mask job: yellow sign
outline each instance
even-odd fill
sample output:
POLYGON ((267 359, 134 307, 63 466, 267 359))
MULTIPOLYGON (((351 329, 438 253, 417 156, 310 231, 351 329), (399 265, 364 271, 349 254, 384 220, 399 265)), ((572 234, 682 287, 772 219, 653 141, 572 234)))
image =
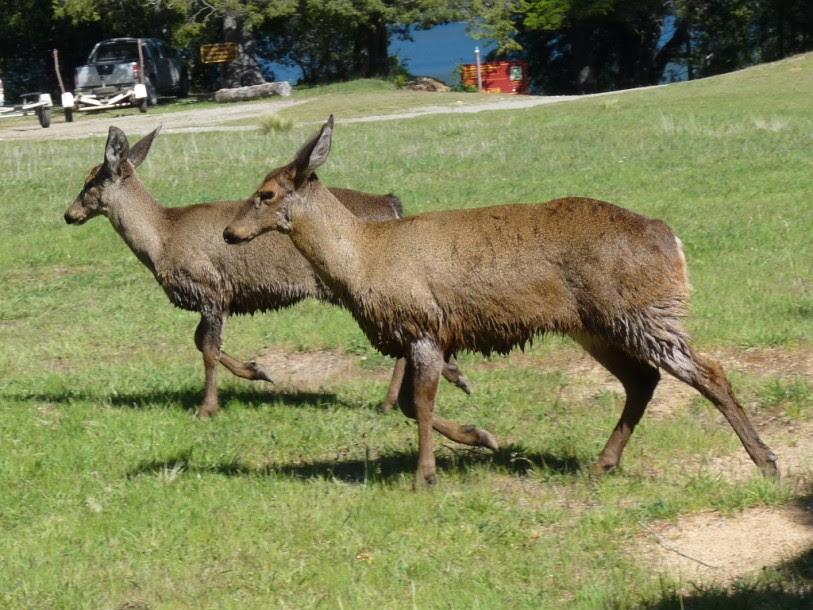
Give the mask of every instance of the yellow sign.
POLYGON ((202 45, 200 48, 201 61, 205 64, 212 63, 223 63, 231 61, 237 58, 237 43, 217 43, 213 44, 202 45))

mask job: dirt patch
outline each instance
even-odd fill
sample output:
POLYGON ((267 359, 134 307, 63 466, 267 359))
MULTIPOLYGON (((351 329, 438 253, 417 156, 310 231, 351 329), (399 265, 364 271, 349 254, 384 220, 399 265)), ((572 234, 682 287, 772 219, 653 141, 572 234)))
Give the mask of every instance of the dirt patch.
POLYGON ((349 355, 337 350, 324 350, 304 352, 286 352, 273 347, 260 353, 255 360, 256 364, 267 373, 279 388, 310 392, 321 392, 353 379, 359 379, 363 376, 386 381, 389 371, 381 366, 371 370, 365 370, 361 368, 362 357, 349 355))
POLYGON ((766 567, 774 566, 797 557, 813 548, 813 504, 808 502, 800 506, 783 507, 774 509, 754 508, 732 515, 724 515, 717 512, 708 512, 687 516, 674 523, 663 523, 648 527, 645 534, 647 539, 638 555, 660 572, 676 577, 683 583, 729 585, 740 578, 755 574, 766 567))

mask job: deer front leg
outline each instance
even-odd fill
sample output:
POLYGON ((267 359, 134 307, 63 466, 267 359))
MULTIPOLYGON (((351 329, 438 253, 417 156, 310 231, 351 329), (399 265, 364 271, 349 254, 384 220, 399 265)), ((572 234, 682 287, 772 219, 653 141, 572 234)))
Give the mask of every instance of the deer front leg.
POLYGON ((253 362, 242 362, 226 353, 221 349, 220 354, 219 362, 229 370, 235 376, 249 380, 260 380, 273 383, 273 381, 267 373, 253 362))
POLYGON ((414 410, 418 425, 419 455, 414 485, 416 489, 432 486, 436 481, 436 466, 432 440, 434 406, 440 377, 444 362, 441 350, 430 340, 422 339, 415 342, 410 346, 405 369, 405 381, 402 385, 399 397, 399 403, 406 412, 414 410))
POLYGON ((196 413, 199 418, 207 418, 217 413, 219 409, 218 390, 217 386, 218 380, 218 365, 220 358, 220 351, 224 321, 224 315, 202 315, 195 333, 195 344, 202 354, 205 374, 205 388, 203 404, 198 408, 196 413))

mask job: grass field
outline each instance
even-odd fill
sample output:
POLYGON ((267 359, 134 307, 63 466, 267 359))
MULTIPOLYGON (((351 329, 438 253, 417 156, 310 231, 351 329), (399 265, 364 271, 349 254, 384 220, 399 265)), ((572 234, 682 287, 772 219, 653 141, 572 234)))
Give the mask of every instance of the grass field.
MULTIPOLYGON (((311 301, 277 314, 231 320, 224 347, 246 358, 268 344, 293 352, 331 349, 357 356, 371 373, 319 392, 282 391, 221 376, 223 413, 211 422, 194 421, 190 413, 202 396, 202 366, 191 339, 198 316, 171 308, 159 287, 102 217, 82 227, 67 227, 61 218, 90 168, 103 159, 103 138, 0 144, 4 204, 0 222, 0 345, 0 608, 773 608, 812 607, 813 553, 744 579, 736 587, 689 590, 674 578, 657 574, 632 550, 648 523, 708 509, 726 510, 797 503, 810 493, 810 474, 772 483, 756 476, 735 482, 706 470, 705 462, 743 451, 717 412, 699 398, 684 410, 644 420, 630 442, 622 471, 599 482, 586 474, 618 417, 623 399, 616 391, 576 398, 561 390, 580 381, 555 369, 486 367, 473 355, 461 359, 477 387, 470 399, 445 385, 438 401, 443 416, 478 423, 499 435, 506 448, 496 455, 439 447, 439 486, 432 494, 411 492, 417 440, 412 422, 376 411, 389 361, 375 354, 348 314, 311 301)), ((377 85, 311 92, 312 101, 281 113, 297 126, 286 132, 161 134, 139 175, 166 205, 247 196, 270 168, 285 162, 315 127, 303 124, 338 112, 332 154, 319 176, 326 184, 399 194, 409 213, 499 203, 541 201, 570 193, 601 198, 667 221, 685 243, 694 290, 690 328, 701 348, 779 348, 809 355, 813 345, 813 159, 813 54, 736 74, 664 88, 519 111, 430 116, 407 121, 341 125, 342 116, 387 103, 377 85)), ((813 420, 813 391, 808 378, 762 378, 734 371, 730 376, 754 420, 813 420)), ((552 338, 533 346, 532 356, 572 349, 567 340, 552 338)))

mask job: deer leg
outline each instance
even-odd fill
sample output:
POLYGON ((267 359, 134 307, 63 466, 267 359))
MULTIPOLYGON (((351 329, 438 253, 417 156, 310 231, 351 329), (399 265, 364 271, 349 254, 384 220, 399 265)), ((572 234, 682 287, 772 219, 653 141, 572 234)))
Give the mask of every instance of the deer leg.
POLYGON ((273 381, 266 372, 261 369, 253 362, 242 362, 238 360, 221 350, 220 355, 219 362, 229 370, 233 374, 238 377, 250 380, 258 380, 267 381, 273 383, 273 381))
POLYGON ((442 374, 445 379, 463 391, 466 395, 471 395, 472 391, 472 387, 470 382, 461 371, 454 357, 451 357, 445 362, 442 374))
POLYGON ((765 476, 778 477, 777 457, 761 439, 753 427, 747 415, 737 400, 720 364, 711 358, 702 357, 689 348, 687 352, 673 353, 669 360, 662 362, 662 366, 672 375, 697 389, 702 395, 713 403, 731 425, 751 459, 765 476))
POLYGON ((387 394, 381 405, 381 409, 384 413, 391 411, 398 401, 398 397, 404 378, 406 366, 406 358, 398 358, 394 366, 387 394))
MULTIPOLYGON (((384 413, 391 411, 397 402, 400 388, 403 381, 406 360, 403 357, 396 360, 387 394, 381 405, 381 409, 384 413)), ((461 371, 454 358, 450 358, 444 365, 442 372, 443 377, 468 395, 472 393, 471 383, 461 371)))
POLYGON ((583 337, 577 337, 578 342, 601 364, 622 383, 626 394, 626 401, 620 418, 599 457, 594 467, 594 474, 602 474, 612 471, 619 465, 623 451, 636 426, 642 417, 660 379, 660 375, 657 368, 632 356, 620 349, 596 337, 583 337))
POLYGON ((418 463, 414 485, 416 489, 431 486, 436 482, 436 466, 432 443, 433 415, 435 400, 443 363, 442 353, 434 343, 424 338, 410 345, 405 368, 405 377, 399 395, 399 404, 406 413, 413 413, 418 424, 418 440, 419 450, 418 463))
MULTIPOLYGON (((499 450, 498 440, 488 431, 473 425, 463 425, 443 418, 433 413, 432 422, 433 429, 452 441, 467 445, 485 447, 495 451, 499 450)), ((399 406, 403 414, 410 419, 417 420, 417 415, 414 402, 411 398, 402 401, 399 394, 399 406)), ((413 379, 410 372, 410 377, 405 377, 402 387, 408 390, 413 386, 413 379)), ((410 393, 404 394, 411 397, 410 393)))
POLYGON ((195 343, 203 357, 205 376, 205 389, 203 402, 196 413, 199 418, 205 418, 216 414, 219 409, 218 392, 217 386, 218 380, 218 370, 217 366, 220 359, 220 351, 224 316, 202 316, 195 333, 195 343))

